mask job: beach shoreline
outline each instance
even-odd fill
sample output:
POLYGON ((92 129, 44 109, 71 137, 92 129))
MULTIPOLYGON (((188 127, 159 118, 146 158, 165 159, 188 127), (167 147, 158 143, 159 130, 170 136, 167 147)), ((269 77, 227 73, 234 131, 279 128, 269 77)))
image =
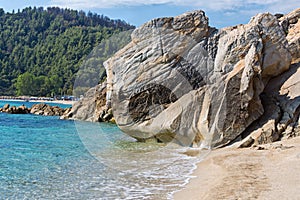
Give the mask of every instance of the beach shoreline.
POLYGON ((173 196, 175 200, 187 199, 191 200, 232 199, 297 199, 300 195, 300 137, 296 137, 290 139, 270 144, 263 145, 259 148, 251 148, 239 149, 232 147, 214 150, 201 162, 197 164, 197 168, 192 175, 196 178, 190 179, 189 183, 181 190, 177 192, 173 196))
POLYGON ((61 104, 68 105, 72 105, 77 101, 73 101, 59 100, 48 101, 46 100, 30 100, 29 102, 44 103, 50 103, 61 104))
POLYGON ((61 100, 30 100, 14 99, 4 99, 0 98, 0 101, 9 101, 24 102, 33 102, 38 104, 39 103, 50 103, 61 104, 68 105, 72 105, 77 101, 61 100))

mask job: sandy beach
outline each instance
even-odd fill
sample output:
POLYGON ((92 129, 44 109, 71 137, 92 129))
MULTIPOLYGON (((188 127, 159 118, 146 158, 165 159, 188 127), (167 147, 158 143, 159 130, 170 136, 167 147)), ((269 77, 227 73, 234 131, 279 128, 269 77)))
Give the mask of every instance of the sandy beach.
POLYGON ((30 102, 43 103, 52 103, 63 104, 68 105, 72 105, 77 101, 71 101, 57 100, 50 101, 40 100, 30 100, 30 102))
POLYGON ((261 146, 260 148, 255 148, 239 149, 232 147, 214 150, 200 163, 194 173, 195 178, 191 179, 184 189, 174 194, 174 200, 180 200, 184 199, 193 200, 214 200, 218 199, 222 200, 245 199, 264 199, 273 200, 277 199, 300 200, 300 137, 296 137, 291 139, 261 146))

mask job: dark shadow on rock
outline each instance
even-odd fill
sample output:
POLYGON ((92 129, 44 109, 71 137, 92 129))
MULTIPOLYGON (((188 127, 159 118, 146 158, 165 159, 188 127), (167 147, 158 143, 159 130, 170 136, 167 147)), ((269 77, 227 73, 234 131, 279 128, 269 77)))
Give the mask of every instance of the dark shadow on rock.
MULTIPOLYGON (((294 98, 290 98, 287 94, 279 94, 282 87, 300 68, 300 63, 296 63, 291 65, 289 70, 278 76, 270 80, 266 86, 264 92, 260 95, 262 103, 264 110, 264 114, 257 120, 252 123, 241 135, 237 140, 243 139, 247 137, 255 131, 261 129, 262 133, 262 137, 264 137, 263 133, 264 134, 268 132, 268 138, 264 138, 265 140, 262 139, 260 142, 264 143, 273 142, 278 140, 284 136, 284 132, 290 124, 293 127, 297 126, 300 112, 300 95, 294 98), (264 130, 264 126, 271 121, 273 120, 274 124, 274 127, 271 123, 271 130, 264 130), (277 127, 280 122, 284 123, 281 127, 277 127)), ((249 141, 245 141, 245 145, 247 142, 247 147, 252 145, 255 141, 251 138, 249 138, 249 141)), ((297 81, 294 85, 299 83, 297 81)))

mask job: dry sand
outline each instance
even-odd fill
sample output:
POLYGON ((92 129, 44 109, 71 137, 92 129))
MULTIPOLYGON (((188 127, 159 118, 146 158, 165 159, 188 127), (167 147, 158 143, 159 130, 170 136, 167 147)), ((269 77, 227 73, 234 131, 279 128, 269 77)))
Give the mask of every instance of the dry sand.
POLYGON ((42 100, 30 100, 30 102, 43 103, 52 103, 63 104, 68 105, 72 105, 77 101, 71 101, 57 100, 50 101, 42 100))
POLYGON ((255 199, 270 200, 300 200, 300 136, 292 139, 287 140, 262 146, 262 150, 252 148, 242 149, 238 149, 231 147, 212 151, 198 166, 194 174, 196 178, 191 179, 184 189, 174 194, 174 200, 234 200, 238 199, 245 200, 255 199))

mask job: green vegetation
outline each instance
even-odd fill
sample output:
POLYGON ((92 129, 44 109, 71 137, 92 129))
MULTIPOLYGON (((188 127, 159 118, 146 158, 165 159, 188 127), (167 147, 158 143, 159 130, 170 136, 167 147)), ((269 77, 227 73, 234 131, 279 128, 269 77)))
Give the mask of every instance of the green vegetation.
POLYGON ((74 82, 76 78, 76 74, 83 64, 85 69, 96 70, 96 75, 93 79, 99 81, 105 77, 101 68, 105 60, 128 42, 130 33, 128 32, 121 37, 115 40, 106 40, 112 36, 134 28, 134 27, 120 20, 112 20, 104 16, 91 13, 86 14, 82 11, 78 11, 67 9, 62 9, 55 7, 45 9, 41 8, 33 8, 29 7, 17 12, 6 13, 0 7, 0 95, 22 95, 49 96, 65 94, 72 94, 74 82), (100 44, 95 53, 91 51, 100 44), (93 56, 87 56, 92 52, 93 56))

